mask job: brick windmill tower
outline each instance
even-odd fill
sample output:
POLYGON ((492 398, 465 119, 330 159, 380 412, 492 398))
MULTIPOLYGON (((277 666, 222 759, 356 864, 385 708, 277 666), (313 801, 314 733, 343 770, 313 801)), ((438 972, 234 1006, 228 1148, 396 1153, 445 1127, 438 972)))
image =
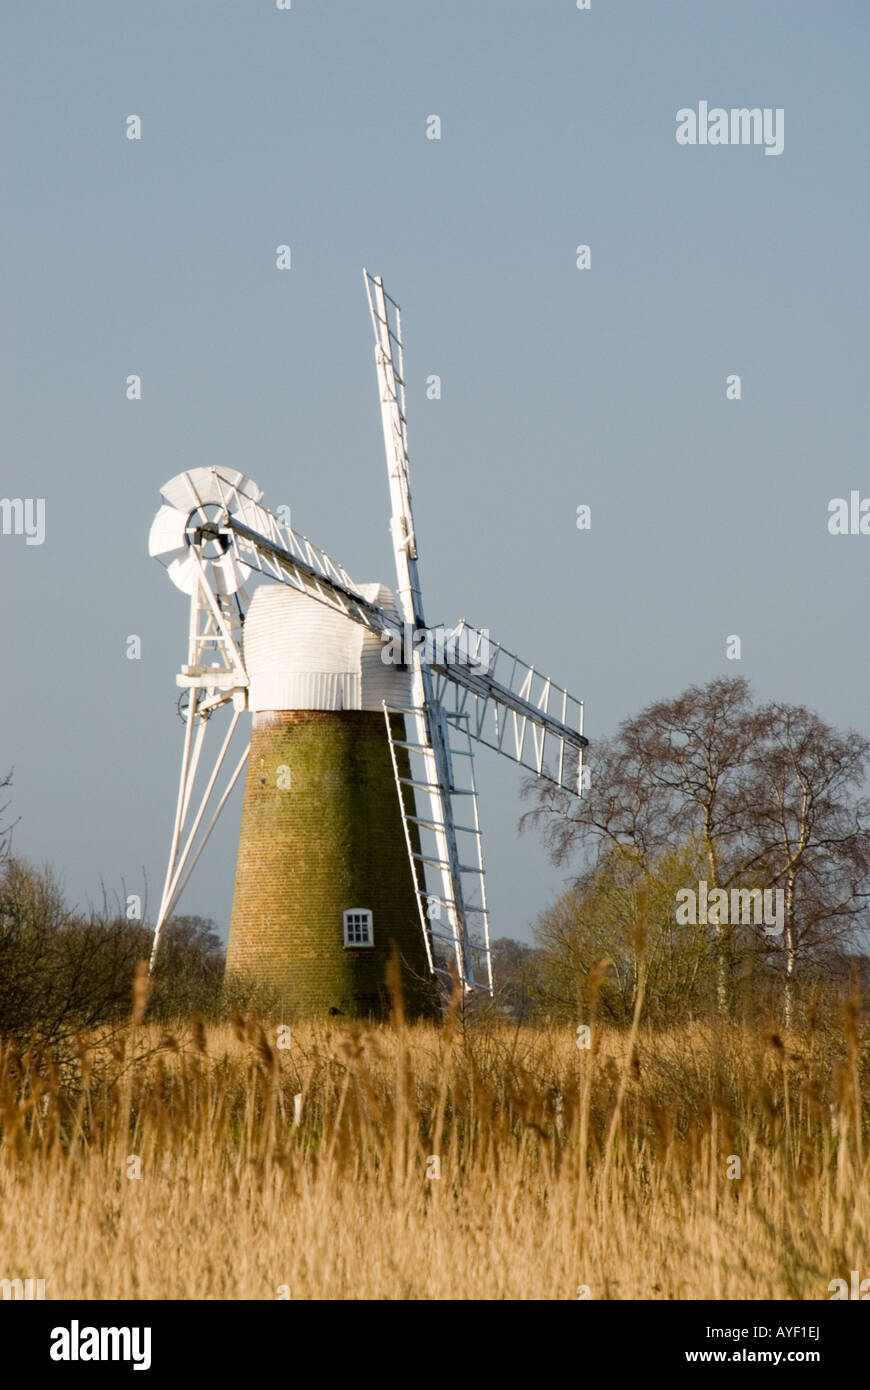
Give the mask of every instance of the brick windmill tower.
POLYGON ((578 794, 583 737, 581 703, 464 621, 448 632, 425 627, 410 492, 400 316, 379 278, 367 276, 392 506, 391 530, 397 573, 396 594, 380 584, 356 584, 338 563, 261 506, 261 489, 237 470, 198 467, 167 482, 148 542, 151 555, 170 556, 169 577, 190 599, 188 658, 177 677, 185 721, 180 783, 167 872, 154 935, 152 968, 165 921, 171 916, 244 765, 248 764, 226 969, 269 987, 295 1015, 383 1016, 390 1004, 385 982, 388 957, 397 950, 406 1007, 419 1014, 433 1007, 432 976, 456 974, 465 990, 492 988, 483 858, 473 766, 473 742, 482 743, 578 794), (209 776, 199 770, 206 731, 216 710, 232 707, 232 715, 209 776), (218 780, 245 714, 253 716, 250 739, 218 795, 218 780))

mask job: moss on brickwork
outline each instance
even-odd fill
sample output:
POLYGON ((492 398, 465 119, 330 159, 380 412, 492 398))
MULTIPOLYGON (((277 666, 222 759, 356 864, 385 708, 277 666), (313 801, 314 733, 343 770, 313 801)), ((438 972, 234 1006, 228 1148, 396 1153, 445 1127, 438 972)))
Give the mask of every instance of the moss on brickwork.
POLYGON ((392 940, 399 948, 406 1007, 412 1014, 431 1010, 428 970, 383 715, 372 711, 288 711, 254 715, 227 960, 227 972, 267 985, 282 997, 289 1016, 324 1015, 334 1008, 349 1016, 382 1016, 386 1010, 385 974, 392 940), (373 912, 374 946, 348 950, 343 943, 342 911, 349 908, 367 908, 373 912))

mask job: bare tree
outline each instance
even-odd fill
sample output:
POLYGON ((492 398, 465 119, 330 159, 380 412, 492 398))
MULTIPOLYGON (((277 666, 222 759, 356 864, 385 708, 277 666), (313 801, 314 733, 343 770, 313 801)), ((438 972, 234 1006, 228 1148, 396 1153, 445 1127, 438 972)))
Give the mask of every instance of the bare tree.
MULTIPOLYGON (((129 1015, 136 968, 149 954, 152 934, 144 924, 116 915, 80 914, 69 909, 53 876, 10 855, 0 871, 0 1037, 14 1037, 20 1044, 34 1039, 54 1047, 67 1043, 81 1029, 118 1021, 129 1015)), ((210 919, 183 917, 167 921, 166 949, 154 982, 150 1015, 163 1020, 188 1017, 195 1011, 216 1014, 221 1005, 223 968, 222 946, 210 919)))
POLYGON ((79 1027, 118 1019, 128 1012, 132 982, 137 962, 147 954, 148 934, 139 923, 80 916, 67 908, 58 885, 49 871, 35 869, 11 855, 0 872, 0 1036, 15 1036, 19 1041, 37 1037, 51 1044, 63 1042, 79 1027))
MULTIPOLYGON (((702 687, 692 687, 676 699, 655 704, 622 725, 615 738, 591 751, 591 785, 579 802, 551 785, 529 781, 525 790, 537 803, 520 823, 539 826, 557 864, 580 855, 586 872, 601 865, 612 850, 627 846, 649 876, 662 854, 692 843, 701 846, 708 889, 782 888, 785 898, 783 941, 786 981, 786 1014, 791 1019, 789 984, 794 979, 800 955, 846 938, 866 910, 870 857, 867 803, 858 796, 870 747, 859 735, 838 733, 809 711, 782 704, 755 707, 746 680, 719 678, 702 687)), ((735 923, 716 924, 718 1006, 727 1012, 735 923)), ((758 931, 757 949, 770 952, 773 940, 758 931)))
POLYGON ((870 802, 861 795, 870 743, 856 734, 841 735, 808 710, 775 703, 760 710, 760 737, 750 756, 751 774, 747 790, 751 808, 751 824, 757 848, 753 869, 762 869, 766 881, 784 891, 785 1020, 790 1025, 793 1013, 793 986, 799 960, 852 937, 866 910, 870 876, 870 802))
POLYGON ((518 1021, 525 1022, 533 1018, 538 1002, 538 976, 541 952, 526 943, 505 937, 492 941, 492 966, 496 1004, 507 1014, 518 1021))
MULTIPOLYGON (((10 804, 7 800, 0 804, 0 867, 4 864, 11 851, 11 842, 13 825, 6 819, 10 804)), ((12 784, 12 771, 0 779, 0 795, 12 784)))

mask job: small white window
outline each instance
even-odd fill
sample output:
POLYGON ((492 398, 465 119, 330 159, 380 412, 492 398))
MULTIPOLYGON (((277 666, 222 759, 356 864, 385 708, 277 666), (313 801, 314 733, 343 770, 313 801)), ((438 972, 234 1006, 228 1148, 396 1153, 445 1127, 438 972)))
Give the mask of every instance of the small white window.
POLYGON ((372 912, 367 909, 354 908, 343 911, 344 947, 369 947, 373 945, 372 912))

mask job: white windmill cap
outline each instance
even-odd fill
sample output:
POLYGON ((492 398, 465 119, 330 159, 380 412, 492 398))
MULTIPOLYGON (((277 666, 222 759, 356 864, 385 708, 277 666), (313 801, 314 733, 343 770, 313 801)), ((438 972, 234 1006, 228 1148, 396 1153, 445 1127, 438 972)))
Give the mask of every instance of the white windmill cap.
MULTIPOLYGON (((249 679, 249 706, 252 712, 286 710, 381 710, 383 701, 406 708, 411 702, 411 673, 381 660, 384 645, 378 635, 333 609, 296 590, 262 583, 253 594, 244 625, 243 652, 249 679)), ((395 597, 387 587, 377 583, 360 585, 358 592, 396 618, 395 597)))

